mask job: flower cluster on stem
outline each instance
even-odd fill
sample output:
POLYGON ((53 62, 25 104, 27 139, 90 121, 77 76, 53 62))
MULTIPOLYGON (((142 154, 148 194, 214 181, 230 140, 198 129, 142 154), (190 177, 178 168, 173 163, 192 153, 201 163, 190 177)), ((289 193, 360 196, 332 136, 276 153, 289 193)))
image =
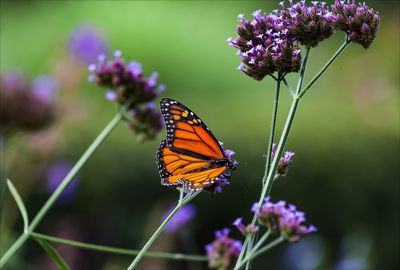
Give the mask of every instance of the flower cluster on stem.
POLYGON ((93 82, 101 86, 109 89, 105 95, 106 99, 123 105, 129 103, 129 111, 131 118, 126 120, 129 128, 135 133, 139 135, 137 140, 142 141, 149 138, 154 138, 157 133, 163 128, 163 122, 160 111, 155 108, 154 104, 154 100, 159 94, 165 90, 165 86, 161 84, 157 85, 158 72, 153 72, 149 78, 145 78, 140 63, 133 61, 128 64, 121 58, 121 51, 115 51, 114 56, 114 60, 107 62, 105 55, 99 55, 97 64, 91 64, 88 69, 95 74, 89 77, 89 81, 93 82))
POLYGON ((279 201, 276 203, 272 203, 270 200, 270 196, 264 199, 264 204, 260 205, 258 202, 254 203, 251 210, 254 212, 257 217, 259 224, 268 227, 271 231, 276 232, 280 232, 282 236, 286 238, 289 242, 295 242, 299 241, 302 236, 310 233, 318 230, 312 225, 308 227, 301 224, 305 221, 305 216, 304 212, 297 211, 295 206, 290 204, 286 207, 286 201, 279 201))
POLYGON ((336 30, 344 31, 347 35, 350 41, 360 44, 365 49, 369 48, 375 38, 377 32, 379 28, 380 18, 379 12, 375 13, 373 9, 368 7, 365 3, 359 3, 359 5, 356 5, 354 0, 351 2, 348 0, 346 1, 348 2, 336 0, 335 4, 331 6, 334 16, 334 26, 336 30))
POLYGON ((230 230, 227 228, 215 232, 215 240, 211 243, 206 246, 207 256, 209 260, 209 267, 213 269, 222 270, 232 269, 235 264, 240 252, 242 248, 242 244, 241 241, 233 239, 229 237, 230 230))

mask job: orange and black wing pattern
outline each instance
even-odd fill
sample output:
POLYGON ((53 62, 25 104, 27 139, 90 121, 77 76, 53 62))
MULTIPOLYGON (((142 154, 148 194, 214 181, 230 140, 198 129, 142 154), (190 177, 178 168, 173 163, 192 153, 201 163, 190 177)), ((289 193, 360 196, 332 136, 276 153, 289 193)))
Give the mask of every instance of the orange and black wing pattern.
POLYGON ((212 184, 219 176, 223 174, 233 166, 226 157, 219 143, 211 132, 206 126, 201 119, 185 106, 176 101, 166 98, 161 100, 160 105, 161 111, 164 118, 167 131, 167 138, 162 141, 157 151, 157 161, 162 183, 164 185, 182 186, 185 191, 197 190, 212 184))

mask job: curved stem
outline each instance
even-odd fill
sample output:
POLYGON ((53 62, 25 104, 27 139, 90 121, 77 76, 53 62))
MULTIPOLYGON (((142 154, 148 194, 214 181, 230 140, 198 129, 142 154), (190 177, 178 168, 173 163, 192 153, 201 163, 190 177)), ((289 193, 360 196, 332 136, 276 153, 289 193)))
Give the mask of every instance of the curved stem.
POLYGON ((248 256, 242 260, 242 262, 234 269, 240 269, 247 261, 251 260, 265 252, 271 249, 285 240, 283 237, 280 237, 276 239, 262 248, 248 256))
MULTIPOLYGON (((120 121, 128 108, 130 104, 126 104, 121 110, 109 123, 101 132, 93 142, 84 153, 60 184, 54 192, 49 198, 36 215, 33 219, 31 223, 28 228, 28 233, 34 230, 56 201, 61 194, 73 179, 81 168, 91 156, 94 152, 107 137, 120 121)), ((28 234, 22 234, 15 243, 11 246, 0 260, 0 268, 5 264, 22 245, 28 238, 28 234)))
POLYGON ((324 66, 314 77, 304 88, 300 93, 298 98, 300 99, 312 86, 322 75, 328 68, 336 59, 344 50, 351 42, 350 41, 346 39, 344 43, 341 46, 330 59, 324 66))
MULTIPOLYGON (((110 247, 108 246, 91 244, 75 241, 65 239, 46 235, 38 233, 32 232, 29 234, 33 237, 42 239, 51 242, 58 243, 66 245, 73 246, 80 248, 93 250, 105 252, 110 253, 126 255, 135 255, 139 254, 139 250, 134 250, 118 248, 110 247)), ((147 252, 143 255, 145 256, 157 258, 166 258, 176 260, 201 261, 207 261, 207 256, 196 255, 174 254, 162 252, 147 252)))
POLYGON ((129 270, 134 269, 144 255, 158 236, 163 230, 164 228, 172 218, 179 209, 198 195, 201 191, 198 191, 194 193, 192 192, 188 193, 183 199, 184 200, 178 201, 178 202, 177 206, 175 208, 162 223, 159 227, 154 233, 144 246, 140 251, 131 264, 127 269, 129 270))

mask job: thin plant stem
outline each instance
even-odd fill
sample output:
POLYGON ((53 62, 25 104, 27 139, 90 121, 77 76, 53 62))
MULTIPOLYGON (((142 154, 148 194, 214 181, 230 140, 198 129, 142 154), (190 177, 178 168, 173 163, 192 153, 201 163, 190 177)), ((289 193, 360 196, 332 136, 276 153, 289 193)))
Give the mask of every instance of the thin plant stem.
MULTIPOLYGON (((279 143, 278 143, 271 169, 268 171, 268 175, 263 177, 263 183, 265 183, 263 192, 260 197, 259 203, 259 207, 261 207, 262 202, 264 198, 268 195, 271 188, 276 171, 285 145, 293 122, 294 118, 298 105, 300 99, 296 98, 301 88, 304 76, 310 49, 309 46, 306 50, 306 53, 301 70, 295 95, 297 95, 293 99, 291 107, 283 130, 279 143)), ((253 218, 254 225, 256 218, 256 212, 253 218)))
POLYGON ((94 152, 108 136, 121 120, 126 111, 130 104, 126 104, 121 110, 108 124, 101 132, 80 158, 60 184, 54 192, 49 198, 36 215, 33 219, 31 223, 28 228, 28 232, 26 232, 19 237, 15 243, 11 246, 0 260, 0 269, 13 255, 24 243, 28 239, 29 233, 34 230, 56 201, 61 194, 73 179, 81 168, 91 156, 94 152))
MULTIPOLYGON (((277 113, 279 101, 280 86, 281 82, 284 78, 279 73, 277 78, 272 75, 270 76, 275 79, 277 83, 275 96, 273 109, 272 113, 272 117, 270 129, 270 133, 268 145, 267 155, 267 159, 262 184, 265 185, 265 181, 268 174, 268 172, 270 168, 272 149, 273 140, 275 132, 276 125, 277 113)), ((249 237, 246 237, 246 238, 241 251, 238 258, 237 263, 241 260, 248 245, 251 242, 249 237)))
MULTIPOLYGON (((275 134, 276 124, 277 114, 279 101, 279 97, 280 87, 282 79, 281 75, 278 75, 278 78, 277 83, 275 96, 273 110, 272 115, 272 119, 270 129, 270 134, 269 138, 267 154, 267 158, 265 170, 265 174, 262 180, 266 179, 266 174, 267 176, 270 169, 272 151, 272 147, 275 134)), ((263 186, 265 184, 264 180, 263 182, 263 186)))
POLYGON ((305 95, 306 93, 312 86, 322 75, 328 68, 337 58, 351 42, 346 38, 345 42, 341 45, 341 46, 330 59, 324 66, 314 77, 303 89, 298 96, 299 99, 305 95))
MULTIPOLYGON (((270 169, 268 172, 268 176, 264 175, 262 182, 265 183, 263 187, 259 201, 259 207, 261 207, 263 199, 269 194, 279 162, 281 156, 289 134, 294 118, 300 100, 297 96, 301 88, 304 77, 305 71, 306 66, 310 50, 309 46, 306 50, 306 54, 302 65, 297 87, 289 112, 280 140, 277 146, 276 152, 270 169)), ((249 238, 247 245, 247 247, 243 246, 242 250, 248 247, 249 243, 253 241, 254 237, 252 235, 248 235, 245 239, 249 238)), ((256 215, 257 211, 255 211, 251 224, 255 224, 257 219, 256 215)), ((234 269, 240 269, 236 267, 243 262, 238 260, 234 269)))
MULTIPOLYGON (((78 247, 78 248, 94 250, 104 252, 125 255, 135 255, 139 254, 139 250, 134 250, 118 248, 110 247, 108 246, 91 244, 75 241, 65 239, 46 235, 34 232, 30 232, 30 236, 42 239, 51 242, 58 243, 66 245, 78 247)), ((207 261, 207 257, 199 255, 193 255, 179 254, 181 253, 174 254, 162 252, 146 252, 143 256, 158 258, 165 258, 175 260, 201 261, 207 261)))
POLYGON ((291 86, 288 81, 287 81, 285 77, 284 76, 282 80, 288 89, 291 96, 294 97, 294 92, 291 86))
POLYGON ((242 260, 242 262, 234 269, 241 269, 247 261, 251 260, 265 252, 271 249, 277 245, 283 242, 285 239, 281 236, 268 244, 262 248, 253 253, 242 260))
POLYGON ((144 255, 158 236, 163 230, 164 228, 180 208, 190 201, 200 193, 200 191, 198 191, 194 193, 192 192, 188 193, 183 199, 182 201, 178 201, 178 203, 174 210, 173 210, 154 233, 143 247, 130 265, 127 269, 130 270, 134 269, 144 255))
POLYGON ((257 250, 267 239, 271 233, 271 229, 268 229, 265 233, 258 241, 254 246, 252 249, 252 252, 258 251, 257 250))

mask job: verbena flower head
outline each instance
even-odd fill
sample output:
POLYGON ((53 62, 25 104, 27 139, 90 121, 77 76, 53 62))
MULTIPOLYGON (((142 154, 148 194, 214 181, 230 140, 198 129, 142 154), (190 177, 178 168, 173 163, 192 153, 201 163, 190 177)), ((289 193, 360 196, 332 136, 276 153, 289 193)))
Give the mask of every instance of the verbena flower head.
POLYGON ((298 46, 294 43, 294 39, 288 35, 288 29, 282 21, 281 17, 278 13, 267 15, 264 12, 263 16, 260 9, 252 13, 254 20, 245 20, 243 14, 239 14, 238 18, 242 25, 237 25, 237 32, 239 36, 233 41, 230 37, 227 41, 238 50, 237 54, 241 56, 242 62, 238 69, 257 80, 262 80, 266 75, 270 75, 276 72, 283 74, 299 71, 301 61, 300 50, 298 46))
POLYGON ((378 12, 375 13, 373 9, 371 9, 364 3, 357 5, 355 4, 354 0, 351 2, 348 0, 347 3, 343 1, 336 0, 335 4, 331 6, 334 16, 334 25, 335 29, 343 31, 347 34, 350 41, 354 42, 359 44, 366 49, 370 46, 375 38, 377 30, 379 29, 380 17, 378 12))
POLYGON ((259 228, 256 226, 252 224, 248 224, 246 227, 242 222, 242 217, 238 218, 233 222, 233 224, 243 235, 252 234, 256 233, 257 232, 259 228))
POLYGON ((325 2, 312 1, 312 6, 307 7, 304 0, 295 4, 290 0, 290 7, 285 7, 283 0, 280 4, 282 8, 281 12, 277 16, 281 18, 282 23, 287 27, 289 36, 294 38, 303 45, 312 47, 316 47, 323 40, 328 38, 333 34, 334 30, 332 23, 333 19, 333 15, 328 6, 325 6, 325 2))
POLYGON ((211 243, 206 246, 207 255, 209 262, 209 267, 213 269, 222 270, 233 269, 234 266, 242 248, 242 244, 241 241, 235 240, 229 237, 229 229, 226 228, 215 232, 215 240, 211 243))
POLYGON ((115 51, 113 60, 106 62, 105 55, 100 55, 98 64, 91 64, 88 69, 95 74, 89 77, 89 80, 109 89, 105 95, 106 99, 124 105, 129 103, 129 110, 131 117, 127 122, 128 127, 134 132, 138 134, 138 140, 142 141, 146 139, 153 138, 163 128, 164 124, 160 111, 156 109, 153 101, 161 92, 165 90, 165 86, 161 84, 157 85, 158 72, 153 72, 149 78, 144 78, 141 64, 133 61, 126 65, 124 60, 121 60, 121 51, 115 51))
MULTIPOLYGON (((47 189, 50 194, 54 192, 65 177, 68 174, 72 167, 70 163, 64 161, 53 164, 47 171, 46 174, 47 185, 47 189)), ((57 200, 57 204, 66 204, 70 202, 74 199, 76 192, 78 184, 78 176, 76 176, 63 192, 57 200)))
MULTIPOLYGON (((226 173, 223 174, 216 178, 212 184, 204 188, 202 189, 212 194, 215 194, 221 192, 223 186, 230 184, 229 179, 231 175, 231 171, 227 169, 226 173)), ((239 163, 235 160, 231 157, 236 154, 235 152, 229 149, 225 150, 223 146, 223 142, 219 142, 220 145, 224 151, 225 155, 230 162, 235 166, 239 163)))
POLYGON ((257 201, 253 206, 251 210, 256 213, 258 220, 259 224, 266 226, 274 232, 278 232, 289 241, 294 242, 299 241, 302 235, 317 231, 317 229, 312 225, 308 227, 301 224, 305 221, 305 215, 302 211, 297 211, 295 206, 291 205, 286 207, 286 201, 280 201, 276 203, 271 203, 269 195, 265 200, 264 204, 260 205, 257 201))
MULTIPOLYGON (((164 230, 169 233, 173 233, 174 232, 189 222, 194 217, 196 213, 196 209, 194 205, 191 204, 187 204, 180 208, 166 226, 164 230)), ((172 205, 165 213, 163 217, 163 220, 165 220, 169 214, 173 211, 176 206, 172 205)))
POLYGON ((157 133, 161 131, 164 126, 164 123, 162 117, 161 112, 155 108, 154 102, 149 102, 145 104, 136 104, 129 112, 131 116, 131 120, 127 122, 127 127, 139 136, 137 138, 140 143, 147 139, 154 139, 157 133))
POLYGON ((68 51, 79 60, 87 64, 93 63, 96 59, 98 55, 108 53, 108 45, 105 39, 103 34, 99 28, 94 25, 89 24, 85 23, 77 26, 72 32, 69 38, 68 43, 68 51))
MULTIPOLYGON (((292 157, 296 154, 293 152, 286 151, 282 157, 281 158, 278 164, 277 172, 279 175, 284 176, 287 174, 289 165, 292 163, 292 157)), ((275 148, 276 146, 275 142, 272 147, 271 158, 271 162, 272 162, 275 156, 276 150, 275 148)))
POLYGON ((58 93, 58 84, 52 77, 43 75, 39 76, 30 84, 20 71, 10 71, 2 76, 0 80, 1 84, 0 89, 1 102, 0 111, 0 131, 5 133, 20 130, 35 131, 43 128, 50 124, 54 118, 55 114, 55 99, 58 93))
POLYGON ((161 92, 165 90, 165 85, 157 85, 158 72, 153 72, 149 78, 144 78, 141 64, 133 61, 127 65, 120 57, 122 52, 116 50, 114 54, 115 57, 113 61, 106 62, 105 55, 99 55, 97 64, 91 64, 88 69, 96 75, 89 76, 89 81, 95 82, 99 85, 110 89, 106 94, 107 99, 123 104, 127 103, 129 100, 132 104, 141 103, 145 103, 154 100, 161 92))

